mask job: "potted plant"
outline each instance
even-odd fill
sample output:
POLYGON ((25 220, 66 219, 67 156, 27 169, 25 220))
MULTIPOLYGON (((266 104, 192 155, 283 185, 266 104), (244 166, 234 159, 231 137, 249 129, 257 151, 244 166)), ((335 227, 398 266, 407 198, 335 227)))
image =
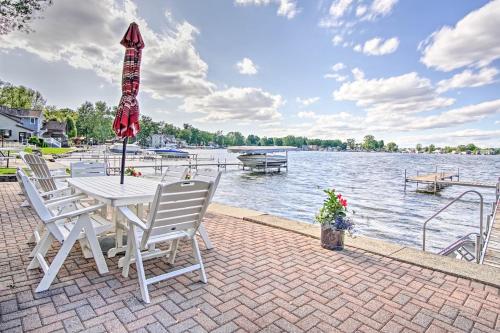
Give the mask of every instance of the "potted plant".
POLYGON ((142 176, 142 173, 131 167, 127 167, 125 171, 125 175, 129 176, 138 177, 142 176))
POLYGON ((354 229, 354 223, 347 215, 347 201, 341 194, 337 194, 334 189, 323 190, 327 195, 323 205, 314 219, 321 224, 321 247, 332 250, 342 250, 344 247, 344 239, 346 230, 350 235, 354 229))

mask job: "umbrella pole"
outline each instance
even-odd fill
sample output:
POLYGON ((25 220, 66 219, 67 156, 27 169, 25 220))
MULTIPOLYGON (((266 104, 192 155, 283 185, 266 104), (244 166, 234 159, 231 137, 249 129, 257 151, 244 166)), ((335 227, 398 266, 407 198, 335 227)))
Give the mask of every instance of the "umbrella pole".
POLYGON ((124 178, 125 166, 126 148, 128 140, 128 137, 125 137, 123 141, 122 159, 121 162, 121 173, 120 184, 124 184, 124 178))

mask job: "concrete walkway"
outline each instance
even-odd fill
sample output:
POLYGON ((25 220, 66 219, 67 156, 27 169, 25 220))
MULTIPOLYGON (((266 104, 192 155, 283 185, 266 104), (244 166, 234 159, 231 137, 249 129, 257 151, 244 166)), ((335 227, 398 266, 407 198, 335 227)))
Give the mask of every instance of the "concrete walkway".
MULTIPOLYGON (((147 306, 140 301, 135 269, 131 267, 130 278, 123 278, 117 266, 118 258, 106 259, 111 273, 102 276, 98 274, 93 261, 84 259, 79 248, 75 248, 49 291, 37 294, 34 290, 42 275, 39 271, 26 271, 31 245, 27 244, 32 229, 38 221, 32 209, 18 207, 22 200, 17 184, 7 183, 0 186, 0 332, 38 331, 139 332, 234 332, 298 332, 302 331, 323 332, 498 332, 500 328, 500 289, 353 248, 340 252, 323 251, 316 239, 288 231, 223 215, 209 214, 206 224, 215 248, 208 251, 203 249, 209 283, 205 285, 198 282, 195 274, 186 275, 151 286, 152 303, 147 306)), ((146 270, 150 272, 164 270, 169 266, 161 259, 147 262, 146 270)), ((182 247, 177 264, 184 264, 191 258, 187 247, 182 247)))

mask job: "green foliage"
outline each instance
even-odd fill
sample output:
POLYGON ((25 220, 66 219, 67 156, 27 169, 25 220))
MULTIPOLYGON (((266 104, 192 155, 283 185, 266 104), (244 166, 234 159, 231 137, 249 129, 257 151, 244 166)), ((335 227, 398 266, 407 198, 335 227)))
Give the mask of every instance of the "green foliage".
POLYGON ((0 35, 6 34, 12 31, 19 30, 19 31, 30 32, 29 24, 33 19, 37 18, 40 12, 48 6, 52 4, 52 0, 2 0, 0 3, 0 20, 2 23, 0 26, 0 35))
POLYGON ((347 201, 344 200, 340 194, 336 194, 335 189, 328 189, 323 191, 327 194, 327 198, 324 201, 323 205, 320 209, 318 213, 315 217, 316 221, 321 224, 330 224, 334 222, 336 218, 341 217, 345 217, 347 210, 347 201))
POLYGON ((110 107, 107 106, 105 102, 99 101, 95 103, 95 105, 89 102, 85 102, 77 109, 78 117, 76 121, 76 127, 78 135, 86 137, 87 141, 91 140, 95 143, 102 143, 106 140, 113 139, 115 135, 112 128, 112 124, 114 119, 114 114, 110 107))
POLYGON ((46 102, 41 93, 35 90, 22 86, 14 86, 9 83, 0 81, 0 105, 16 109, 42 109, 46 102))
POLYGON ((398 151, 398 147, 396 143, 392 142, 388 142, 386 146, 386 150, 390 152, 396 152, 398 151))
POLYGON ((66 118, 67 130, 67 134, 69 138, 73 138, 77 136, 77 130, 75 121, 72 117, 68 117, 66 118))

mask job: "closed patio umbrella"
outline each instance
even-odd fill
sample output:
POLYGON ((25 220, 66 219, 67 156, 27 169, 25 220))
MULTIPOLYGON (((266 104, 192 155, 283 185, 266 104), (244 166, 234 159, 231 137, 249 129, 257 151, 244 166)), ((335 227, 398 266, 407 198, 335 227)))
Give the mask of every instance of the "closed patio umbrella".
POLYGON ((113 128, 118 138, 123 138, 123 148, 121 166, 121 173, 120 184, 124 183, 125 160, 126 148, 129 137, 135 137, 140 130, 139 119, 139 106, 136 97, 138 93, 140 80, 140 66, 142 50, 145 46, 137 24, 132 22, 120 43, 126 48, 123 67, 122 80, 122 95, 113 124, 113 128))

